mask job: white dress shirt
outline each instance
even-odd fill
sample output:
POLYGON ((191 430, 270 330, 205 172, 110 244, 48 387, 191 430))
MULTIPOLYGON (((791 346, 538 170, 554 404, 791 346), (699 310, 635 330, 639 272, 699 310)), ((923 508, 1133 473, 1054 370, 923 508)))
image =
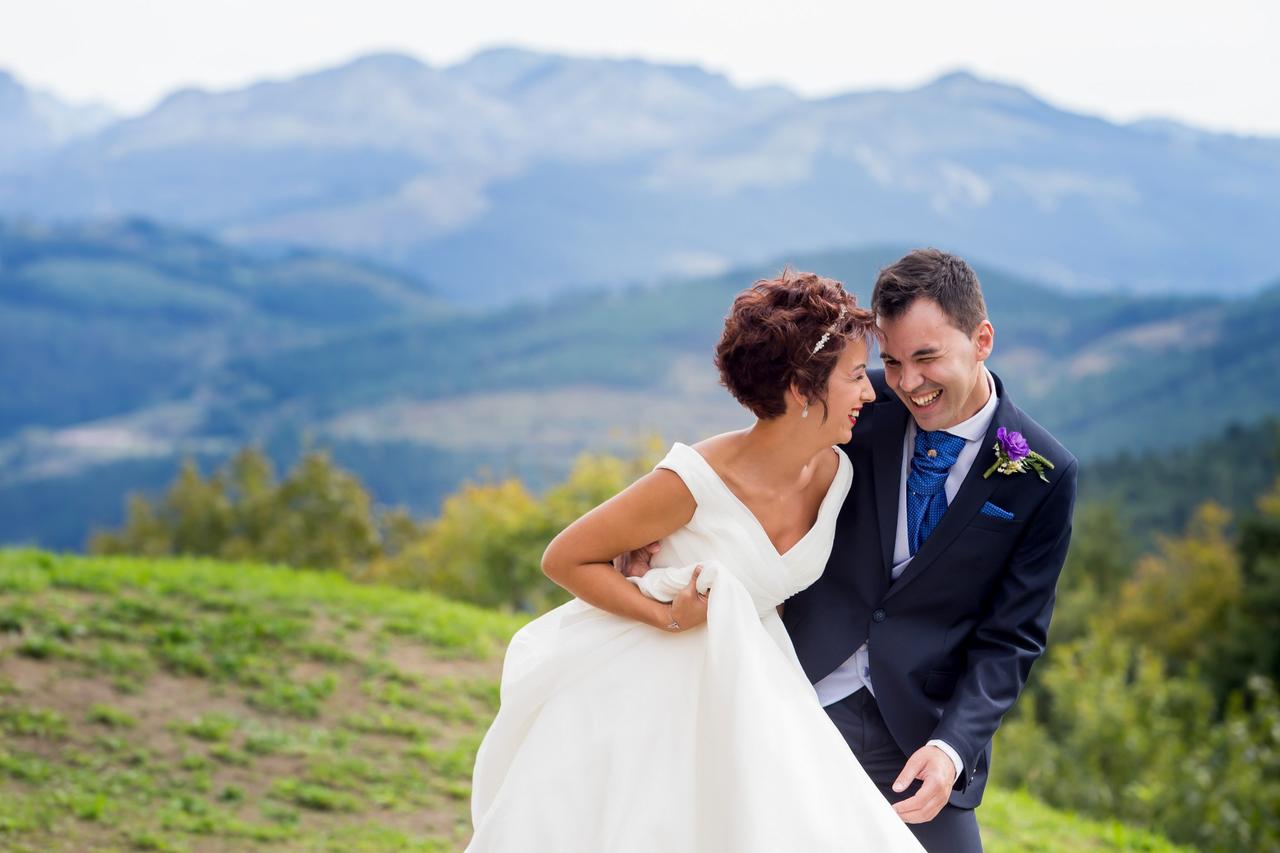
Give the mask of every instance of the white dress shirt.
MULTIPOLYGON (((944 485, 944 491, 949 507, 981 450, 983 439, 994 417, 998 402, 994 380, 984 366, 983 371, 990 390, 989 400, 975 415, 945 431, 964 439, 965 443, 949 472, 944 485)), ((864 643, 851 657, 815 685, 819 700, 824 707, 835 703, 865 687, 875 695, 870 676, 868 643, 864 643)), ((911 561, 907 520, 907 485, 917 428, 913 417, 905 430, 899 489, 897 520, 892 572, 892 579, 896 581, 911 561)), ((964 764, 955 749, 943 741, 935 739, 926 744, 937 746, 950 756, 956 768, 957 778, 964 773, 964 764)))

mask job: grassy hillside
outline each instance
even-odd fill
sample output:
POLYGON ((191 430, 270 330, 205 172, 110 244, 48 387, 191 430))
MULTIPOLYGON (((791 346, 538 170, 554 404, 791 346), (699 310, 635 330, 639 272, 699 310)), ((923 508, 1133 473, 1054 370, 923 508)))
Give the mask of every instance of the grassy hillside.
POLYGON ((121 847, 148 849, 202 848, 287 842, 295 847, 457 849, 467 832, 467 782, 477 739, 495 710, 499 651, 518 620, 425 596, 354 585, 334 575, 197 561, 83 560, 26 551, 0 552, 3 648, 0 721, 5 737, 0 759, 0 847, 23 849, 121 847))
MULTIPOLYGON (((468 834, 468 779, 476 745, 496 707, 501 648, 521 620, 416 593, 354 584, 332 574, 207 561, 84 558, 27 550, 0 550, 0 847, 17 850, 137 849, 150 850, 294 849, 443 851, 460 849, 468 834)), ((990 791, 979 813, 991 851, 1178 850, 1148 833, 1058 812, 1021 793, 990 791)))

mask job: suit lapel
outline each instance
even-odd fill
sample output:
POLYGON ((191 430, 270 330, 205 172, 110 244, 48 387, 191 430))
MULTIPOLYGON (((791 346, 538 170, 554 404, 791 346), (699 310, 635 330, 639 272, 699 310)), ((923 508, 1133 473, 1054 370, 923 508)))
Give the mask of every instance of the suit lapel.
POLYGON ((879 430, 873 443, 874 485, 885 581, 890 580, 895 546, 899 505, 904 434, 907 427, 909 415, 904 407, 894 397, 891 402, 886 402, 883 409, 886 420, 883 429, 879 430))
POLYGON ((891 597, 926 570, 940 557, 980 510, 1000 482, 997 475, 984 479, 983 474, 995 459, 994 447, 998 428, 1004 426, 1014 430, 1021 430, 1021 420, 1016 409, 1003 393, 1003 389, 997 379, 997 392, 1000 397, 996 410, 973 465, 967 473, 954 499, 948 506, 937 526, 887 593, 886 598, 891 597))

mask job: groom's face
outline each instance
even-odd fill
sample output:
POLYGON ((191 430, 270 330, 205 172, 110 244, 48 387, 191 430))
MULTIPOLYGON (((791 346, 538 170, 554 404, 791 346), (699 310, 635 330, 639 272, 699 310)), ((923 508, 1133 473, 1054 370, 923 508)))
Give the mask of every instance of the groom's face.
POLYGON ((954 326, 935 300, 923 297, 917 299, 897 318, 879 317, 877 322, 883 336, 881 349, 886 381, 910 411, 921 429, 936 430, 955 426, 977 413, 988 399, 989 393, 982 367, 992 348, 994 332, 989 321, 984 320, 970 335, 954 326))

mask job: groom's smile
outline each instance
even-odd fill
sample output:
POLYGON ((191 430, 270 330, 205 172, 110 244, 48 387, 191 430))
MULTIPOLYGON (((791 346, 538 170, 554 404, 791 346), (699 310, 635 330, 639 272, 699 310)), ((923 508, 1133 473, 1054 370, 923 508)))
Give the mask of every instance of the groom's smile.
POLYGON ((910 399, 918 409, 926 409, 938 400, 943 392, 943 388, 923 395, 910 395, 910 399))

